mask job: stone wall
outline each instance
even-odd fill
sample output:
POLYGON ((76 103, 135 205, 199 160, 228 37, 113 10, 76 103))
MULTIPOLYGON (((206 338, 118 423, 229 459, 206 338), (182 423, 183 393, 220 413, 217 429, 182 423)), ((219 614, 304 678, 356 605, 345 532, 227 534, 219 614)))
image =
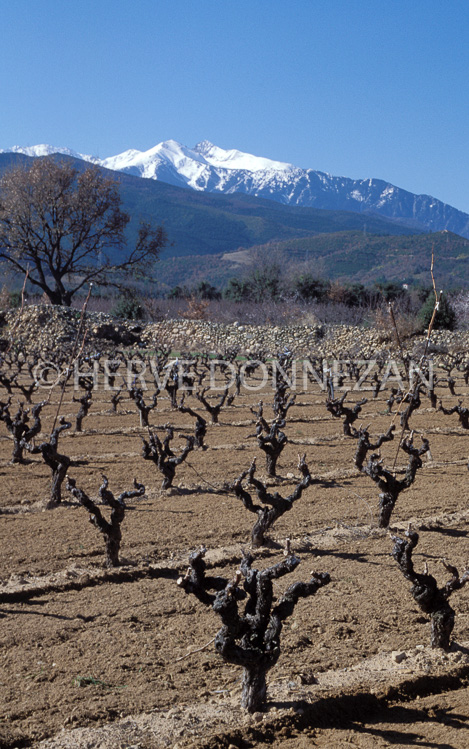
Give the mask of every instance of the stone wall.
MULTIPOLYGON (((236 349, 243 354, 254 356, 261 351, 273 356, 287 348, 296 356, 305 354, 321 356, 336 357, 347 353, 358 358, 372 358, 378 351, 386 349, 393 353, 399 353, 393 329, 375 329, 342 325, 313 325, 263 326, 228 324, 180 319, 146 323, 117 319, 103 313, 87 313, 85 323, 87 333, 85 343, 87 352, 108 350, 123 347, 153 349, 161 345, 170 346, 175 351, 205 351, 223 353, 228 349, 236 349)), ((22 312, 12 310, 1 313, 3 324, 1 335, 4 341, 12 341, 35 351, 64 353, 72 348, 76 338, 80 319, 80 311, 58 306, 26 306, 22 312)), ((432 349, 442 347, 452 351, 463 350, 469 359, 469 332, 433 331, 431 338, 432 349)), ((406 349, 417 354, 423 350, 426 336, 413 336, 404 342, 406 349)))

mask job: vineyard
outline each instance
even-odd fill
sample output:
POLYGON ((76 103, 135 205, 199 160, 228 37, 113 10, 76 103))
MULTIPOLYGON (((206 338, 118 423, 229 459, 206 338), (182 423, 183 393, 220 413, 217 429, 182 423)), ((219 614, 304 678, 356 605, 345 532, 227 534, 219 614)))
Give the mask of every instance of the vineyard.
POLYGON ((469 562, 467 493, 469 460, 469 346, 459 336, 409 339, 400 348, 392 337, 352 336, 347 346, 333 331, 322 330, 306 342, 293 336, 276 350, 263 330, 245 346, 210 340, 204 348, 190 331, 177 341, 161 328, 157 334, 70 315, 68 327, 56 321, 48 341, 43 338, 51 323, 45 311, 4 328, 0 401, 0 635, 0 747, 117 747, 214 749, 417 746, 466 747, 469 693, 469 562))

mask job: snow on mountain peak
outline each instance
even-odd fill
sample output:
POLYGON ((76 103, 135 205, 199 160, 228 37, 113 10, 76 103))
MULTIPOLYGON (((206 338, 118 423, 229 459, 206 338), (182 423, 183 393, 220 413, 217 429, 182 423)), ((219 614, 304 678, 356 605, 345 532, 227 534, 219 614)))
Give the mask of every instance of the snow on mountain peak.
POLYGON ((146 151, 128 150, 116 156, 110 157, 101 161, 102 166, 110 169, 138 174, 146 178, 160 179, 175 184, 182 184, 190 186, 194 186, 202 171, 209 166, 202 155, 171 139, 160 143, 146 151))
POLYGON ((196 145, 193 150, 197 153, 201 154, 211 166, 218 168, 244 170, 252 172, 273 170, 276 171, 289 171, 294 169, 293 165, 283 162, 276 161, 263 157, 259 157, 234 149, 226 150, 216 146, 205 140, 196 145))
POLYGON ((200 141, 202 142, 197 143, 193 150, 198 153, 204 155, 209 152, 214 148, 215 148, 214 144, 207 140, 200 141))
POLYGON ((164 157, 170 161, 176 166, 183 164, 188 161, 194 161, 205 165, 207 163, 203 155, 198 153, 194 150, 190 149, 174 140, 168 140, 159 144, 151 150, 160 152, 164 157))
POLYGON ((229 194, 242 193, 276 201, 288 205, 307 206, 325 210, 374 211, 396 219, 403 217, 417 227, 424 226, 432 230, 448 229, 469 238, 469 222, 468 215, 425 195, 416 196, 381 180, 355 180, 309 169, 302 169, 291 164, 253 155, 234 149, 223 149, 206 140, 199 142, 191 149, 174 140, 166 140, 145 151, 132 149, 105 159, 98 159, 80 154, 68 148, 57 148, 44 144, 28 147, 15 146, 0 153, 15 153, 35 157, 59 153, 98 164, 109 169, 196 190, 229 194))
POLYGON ((212 169, 221 170, 226 174, 236 171, 253 172, 279 172, 288 173, 296 168, 290 164, 252 155, 235 149, 223 149, 206 140, 199 143, 191 149, 174 140, 170 139, 159 143, 146 151, 131 149, 104 159, 98 159, 79 153, 68 148, 58 148, 45 144, 28 147, 15 146, 2 152, 20 153, 34 157, 44 156, 59 153, 97 163, 106 168, 119 171, 130 171, 148 178, 157 178, 157 170, 162 167, 176 170, 182 180, 195 189, 204 189, 205 182, 209 179, 208 170, 212 169))
POLYGON ((54 147, 47 144, 40 144, 28 147, 14 146, 12 148, 0 150, 0 153, 17 153, 32 157, 43 157, 58 153, 66 155, 75 158, 83 159, 89 161, 94 160, 90 156, 81 154, 67 147, 54 147))

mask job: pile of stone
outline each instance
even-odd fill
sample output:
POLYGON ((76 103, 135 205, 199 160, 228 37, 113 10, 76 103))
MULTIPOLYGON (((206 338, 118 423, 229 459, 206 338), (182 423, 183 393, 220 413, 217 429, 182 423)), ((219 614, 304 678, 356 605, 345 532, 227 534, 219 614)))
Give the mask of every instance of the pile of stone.
MULTIPOLYGON (((264 326, 216 323, 211 321, 178 319, 144 323, 114 318, 104 313, 87 313, 84 323, 86 331, 85 344, 87 353, 104 352, 118 348, 143 348, 151 351, 161 346, 169 347, 174 351, 202 351, 221 354, 233 349, 244 355, 255 357, 259 352, 274 356, 287 349, 295 356, 307 355, 333 357, 347 356, 369 359, 385 348, 393 355, 399 352, 393 329, 363 328, 346 325, 308 325, 264 326)), ((40 305, 25 307, 22 311, 12 310, 1 313, 3 325, 1 333, 4 348, 6 342, 13 342, 28 350, 62 353, 72 348, 77 338, 81 315, 81 311, 59 306, 40 305)), ((432 349, 465 350, 469 358, 469 332, 433 331, 432 336, 432 349)), ((415 336, 404 343, 409 351, 422 350, 426 336, 415 336)))
POLYGON ((7 341, 27 350, 39 352, 60 353, 71 351, 76 343, 80 348, 84 340, 87 353, 92 349, 103 350, 119 347, 139 346, 142 327, 130 321, 119 320, 103 313, 87 313, 80 330, 81 316, 80 310, 59 306, 47 305, 25 306, 22 311, 12 310, 1 313, 3 349, 7 341))

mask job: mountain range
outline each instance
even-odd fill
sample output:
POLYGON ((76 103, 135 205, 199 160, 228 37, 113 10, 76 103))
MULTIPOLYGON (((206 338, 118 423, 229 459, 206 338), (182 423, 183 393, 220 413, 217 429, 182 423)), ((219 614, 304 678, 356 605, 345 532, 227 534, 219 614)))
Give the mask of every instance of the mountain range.
MULTIPOLYGON (((157 224, 164 224, 170 242, 163 252, 164 257, 180 257, 222 254, 271 242, 308 237, 319 234, 335 232, 365 230, 370 233, 390 235, 416 233, 412 229, 397 222, 374 214, 363 215, 348 211, 335 211, 284 205, 280 203, 240 193, 223 194, 219 193, 208 193, 169 184, 159 180, 145 179, 122 172, 112 171, 101 166, 104 173, 119 183, 123 209, 132 217, 127 233, 129 243, 135 241, 140 221, 145 220, 157 224)), ((19 166, 26 166, 35 157, 19 153, 0 153, 0 175, 6 171, 19 166)), ((48 157, 59 160, 70 160, 75 168, 80 171, 88 167, 88 162, 70 154, 54 153, 48 157)))
POLYGON ((0 152, 37 157, 59 153, 133 176, 160 181, 173 186, 187 188, 199 192, 231 195, 238 193, 269 200, 288 206, 306 207, 330 211, 348 211, 365 215, 377 214, 408 228, 423 231, 438 231, 447 230, 469 238, 469 215, 429 195, 417 195, 379 179, 372 178, 361 180, 335 176, 311 169, 303 169, 290 164, 244 153, 235 149, 225 150, 203 140, 191 149, 173 140, 167 140, 146 151, 131 149, 117 155, 102 159, 76 152, 69 148, 58 148, 48 145, 25 147, 15 146, 0 152))
MULTIPOLYGON (((232 180, 248 174, 259 183, 268 173, 284 181, 297 168, 237 152, 224 151, 204 143, 192 151, 167 142, 153 149, 152 157, 135 151, 125 157, 99 161, 71 150, 42 146, 10 149, 0 153, 0 175, 13 168, 28 165, 35 157, 48 156, 56 160, 69 160, 78 171, 86 169, 89 162, 94 162, 107 175, 119 183, 122 207, 132 218, 127 231, 128 243, 134 244, 141 219, 164 225, 169 241, 162 253, 154 281, 161 291, 180 284, 191 286, 203 280, 222 286, 233 276, 249 274, 249 258, 259 256, 268 258, 280 253, 294 263, 302 263, 317 275, 337 280, 370 283, 379 280, 427 284, 433 248, 435 252, 435 270, 441 287, 454 288, 469 284, 469 240, 447 229, 426 231, 423 224, 408 216, 402 209, 405 204, 401 196, 388 217, 360 203, 361 211, 308 207, 252 195, 245 191, 237 191, 225 181, 226 194, 221 191, 221 180, 229 172, 232 180), (217 175, 219 189, 201 189, 201 179, 211 171, 217 175), (163 181, 162 173, 175 184, 163 181), (142 178, 140 174, 152 174, 153 178, 142 178)), ((451 212, 469 217, 434 200, 438 211, 432 215, 432 226, 438 226, 438 213, 450 225, 451 212)), ((346 190, 340 197, 338 188, 330 199, 340 205, 347 202, 346 190)), ((401 191, 383 188, 389 202, 401 191)))

